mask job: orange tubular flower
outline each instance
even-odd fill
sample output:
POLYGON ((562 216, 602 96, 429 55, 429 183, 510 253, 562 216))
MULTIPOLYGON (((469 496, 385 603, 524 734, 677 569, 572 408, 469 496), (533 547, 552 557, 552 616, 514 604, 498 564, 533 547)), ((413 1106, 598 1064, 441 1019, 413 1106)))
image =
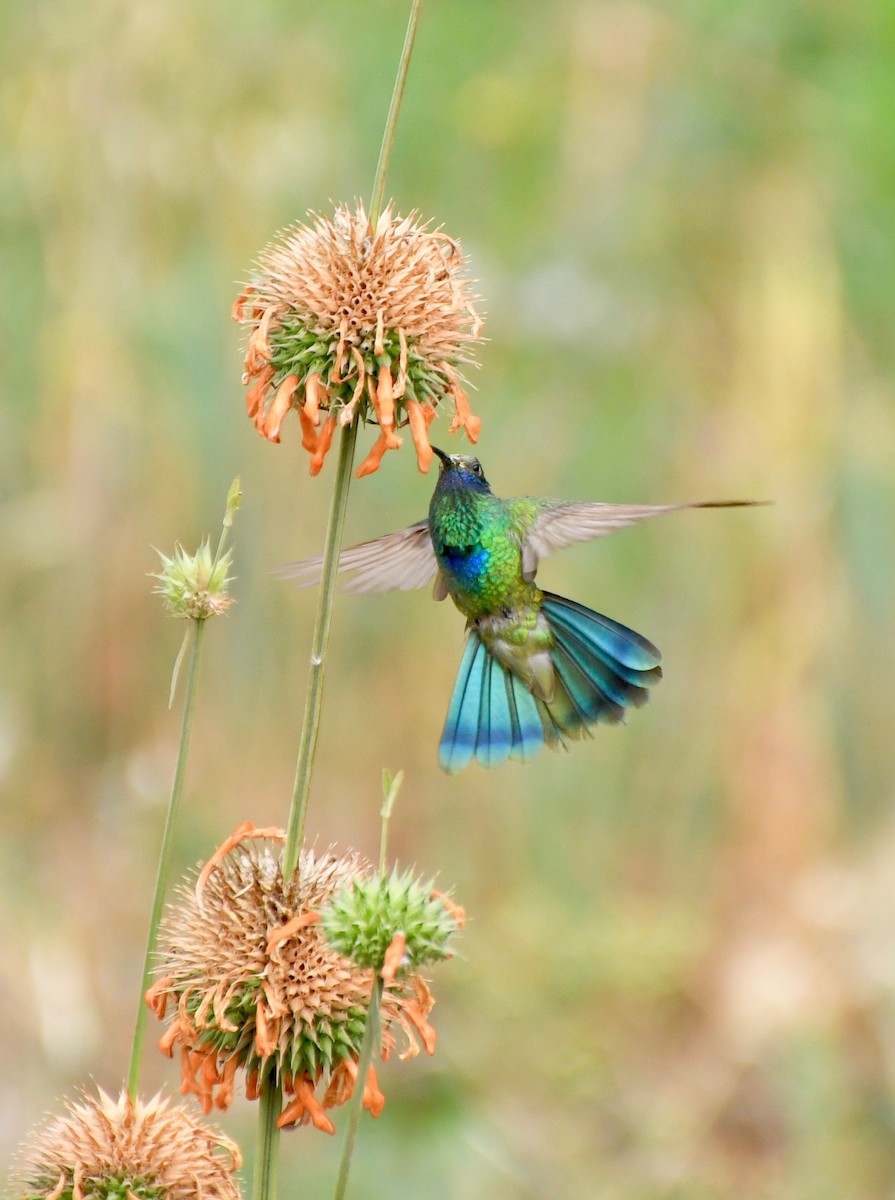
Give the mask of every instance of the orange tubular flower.
MULTIPOLYGON (((287 882, 283 880, 279 844, 284 832, 270 828, 256 830, 248 822, 239 827, 201 870, 194 885, 180 888, 178 905, 167 914, 162 928, 160 977, 145 996, 153 1011, 171 1022, 158 1045, 170 1057, 179 1047, 182 1093, 195 1095, 205 1112, 230 1105, 238 1071, 245 1070, 247 1098, 256 1098, 260 1080, 273 1063, 283 1082, 286 1101, 278 1126, 308 1124, 331 1133, 334 1127, 326 1111, 346 1101, 353 1091, 375 971, 334 947, 324 929, 320 913, 329 911, 333 897, 374 876, 369 865, 355 855, 301 853, 297 873, 287 882)), ((402 1059, 434 1049, 434 1032, 427 1021, 434 1001, 426 984, 407 964, 402 936, 392 938, 381 1005, 382 1058, 389 1057, 400 1035, 402 1059)), ((373 1071, 365 1083, 364 1104, 375 1116, 385 1102, 373 1071)))
POLYGON ((311 453, 311 474, 319 473, 335 426, 326 424, 318 435, 322 410, 345 426, 356 419, 380 425, 380 437, 359 474, 375 472, 386 451, 402 445, 397 429, 410 423, 420 471, 427 471, 431 458, 426 427, 442 402, 454 408, 450 432, 462 429, 475 442, 480 423, 471 413, 457 373, 475 363, 471 352, 482 328, 456 241, 418 221, 416 213, 402 219, 386 209, 374 227, 363 209, 338 208, 332 218, 314 216, 310 224, 295 226, 261 253, 256 277, 233 304, 233 318, 250 327, 242 381, 248 386, 246 408, 260 434, 278 443, 284 418, 293 407, 301 417, 303 447, 311 453))

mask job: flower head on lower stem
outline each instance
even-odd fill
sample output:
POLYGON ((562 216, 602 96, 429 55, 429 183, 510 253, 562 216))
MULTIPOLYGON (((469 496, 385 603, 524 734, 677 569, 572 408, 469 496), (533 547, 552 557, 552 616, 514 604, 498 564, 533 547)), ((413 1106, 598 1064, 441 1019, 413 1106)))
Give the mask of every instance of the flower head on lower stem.
POLYGON ((471 441, 476 442, 481 422, 470 410, 461 379, 481 327, 458 243, 441 231, 419 221, 416 213, 400 218, 388 208, 373 226, 361 204, 354 210, 339 206, 332 218, 320 216, 287 230, 260 254, 256 276, 237 299, 232 312, 236 320, 250 327, 243 378, 248 412, 260 434, 278 443, 284 418, 292 408, 299 414, 303 446, 311 455, 311 474, 319 473, 337 427, 358 419, 379 424, 379 438, 357 472, 359 476, 376 471, 385 453, 403 444, 398 429, 409 426, 421 471, 427 471, 432 455, 427 432, 440 404, 448 401, 453 411, 451 433, 462 427, 471 441))
MULTIPOLYGON (((170 1024, 159 1045, 170 1056, 179 1047, 183 1091, 195 1093, 206 1110, 230 1105, 238 1071, 245 1073, 248 1098, 258 1095, 258 1082, 273 1060, 289 1099, 277 1123, 281 1126, 310 1123, 330 1133, 334 1128, 325 1110, 344 1103, 354 1090, 366 1015, 372 992, 373 972, 331 946, 321 927, 321 914, 336 893, 371 875, 371 867, 355 854, 302 852, 297 870, 289 880, 283 879, 280 829, 255 830, 249 825, 240 827, 203 868, 193 887, 180 889, 180 903, 169 912, 162 928, 160 977, 146 998, 159 1017, 169 1016, 170 1024)), ((427 1020, 434 1001, 425 980, 409 969, 386 981, 381 1010, 382 1058, 389 1057, 399 1035, 404 1045, 402 1059, 417 1055, 421 1046, 433 1054, 436 1034, 427 1020)), ((364 1083, 364 1104, 376 1116, 385 1102, 372 1069, 364 1083)))
POLYGON ((76 1102, 68 1102, 65 1114, 51 1117, 34 1133, 22 1150, 15 1174, 17 1196, 24 1200, 160 1200, 238 1200, 240 1193, 234 1174, 242 1164, 237 1145, 179 1105, 172 1105, 157 1096, 147 1101, 131 1101, 123 1091, 117 1101, 99 1090, 96 1096, 86 1094, 76 1102))
POLYGON ((194 555, 187 553, 179 543, 170 557, 159 551, 162 569, 152 576, 159 581, 154 591, 162 597, 168 610, 173 616, 202 620, 226 612, 232 603, 228 588, 233 579, 228 573, 232 565, 232 551, 228 551, 218 558, 214 558, 209 540, 205 538, 194 555))

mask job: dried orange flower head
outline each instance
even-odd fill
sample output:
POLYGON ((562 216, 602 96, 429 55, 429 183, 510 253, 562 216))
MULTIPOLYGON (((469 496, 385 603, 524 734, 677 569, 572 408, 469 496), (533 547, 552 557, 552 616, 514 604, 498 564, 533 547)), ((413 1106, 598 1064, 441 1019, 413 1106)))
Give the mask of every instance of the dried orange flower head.
POLYGON ((180 1105, 171 1105, 160 1097, 132 1103, 123 1091, 117 1101, 99 1090, 97 1096, 85 1095, 80 1101, 67 1103, 65 1114, 51 1117, 33 1135, 20 1154, 14 1193, 18 1200, 68 1200, 93 1196, 105 1200, 195 1200, 238 1200, 240 1194, 234 1174, 242 1164, 237 1146, 222 1134, 204 1124, 180 1105))
MULTIPOLYGON (((330 1133, 334 1128, 324 1110, 347 1101, 353 1090, 374 975, 328 944, 318 916, 335 892, 370 874, 370 866, 355 855, 302 852, 297 870, 288 882, 283 880, 279 830, 256 830, 244 825, 226 842, 201 872, 195 887, 180 889, 180 903, 168 912, 162 929, 160 977, 146 998, 160 1018, 170 1009, 170 1024, 159 1045, 169 1055, 179 1044, 183 1091, 196 1094, 205 1109, 230 1105, 237 1070, 245 1070, 247 1096, 256 1098, 260 1074, 276 1066, 290 1101, 279 1119, 280 1126, 309 1122, 330 1133)), ((421 976, 408 972, 386 983, 382 1005, 382 1058, 388 1057, 399 1031, 406 1043, 402 1059, 418 1053, 420 1043, 432 1054, 435 1034, 427 1020, 434 1000, 421 976)), ((384 1102, 372 1070, 364 1086, 366 1106, 377 1116, 384 1102)))
POLYGON ((463 427, 472 443, 477 440, 480 422, 471 412, 459 378, 481 329, 458 244, 444 233, 418 221, 416 213, 402 219, 387 209, 373 227, 362 205, 353 210, 340 206, 332 218, 314 216, 310 224, 294 226, 264 249, 255 279, 234 302, 233 317, 251 327, 245 359, 248 412, 260 434, 278 443, 283 419, 292 407, 299 413, 304 446, 311 454, 311 474, 319 473, 337 424, 346 425, 355 419, 379 423, 380 437, 356 474, 375 472, 385 452, 403 444, 398 428, 409 426, 421 471, 427 471, 433 454, 426 433, 438 406, 447 399, 453 406, 452 432, 463 427))

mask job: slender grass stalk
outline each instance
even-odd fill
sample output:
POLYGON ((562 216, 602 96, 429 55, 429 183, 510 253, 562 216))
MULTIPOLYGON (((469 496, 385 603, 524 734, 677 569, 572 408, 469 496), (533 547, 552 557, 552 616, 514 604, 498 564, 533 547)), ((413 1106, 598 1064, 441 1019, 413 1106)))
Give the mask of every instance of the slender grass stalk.
MULTIPOLYGON (((335 580, 353 464, 357 425, 356 419, 342 430, 337 471, 323 555, 317 615, 311 653, 304 721, 297 758, 292 800, 283 857, 284 877, 288 878, 295 870, 302 842, 317 738, 322 707, 324 670, 335 591, 335 580)), ((423 0, 412 0, 406 36, 391 99, 374 180, 369 220, 374 226, 380 215, 399 113, 423 0)))
POLYGON ((380 1013, 384 984, 380 975, 376 972, 359 1058, 357 1079, 351 1100, 334 1200, 344 1200, 352 1158, 363 1108, 364 1091, 374 1049, 380 1042, 380 1013))
POLYGON ((388 832, 389 823, 397 796, 403 782, 404 774, 401 770, 393 778, 389 771, 383 769, 383 801, 380 811, 380 837, 379 870, 380 875, 385 875, 386 867, 388 832))
POLYGON ((405 87, 423 0, 413 0, 404 43, 396 77, 377 165, 370 207, 370 220, 374 226, 381 212, 384 199, 385 184, 393 148, 397 123, 405 87))
POLYGON ((296 766, 293 794, 283 855, 283 879, 289 879, 296 868, 302 841, 322 705, 325 661, 332 616, 338 561, 352 472, 357 431, 357 420, 342 429, 336 475, 325 541, 317 616, 312 643, 305 713, 296 766))
POLYGON ((275 1066, 272 1061, 260 1084, 259 1105, 259 1126, 253 1177, 253 1197, 272 1197, 276 1195, 278 1170, 279 1132, 276 1123, 282 1108, 282 1086, 275 1066))
POLYGON ((129 1095, 132 1101, 136 1101, 148 1012, 144 996, 152 981, 152 966, 158 939, 159 925, 166 892, 174 841, 184 789, 185 774, 194 712, 205 619, 193 619, 192 624, 178 753, 163 833, 150 918, 127 1085, 129 1095))

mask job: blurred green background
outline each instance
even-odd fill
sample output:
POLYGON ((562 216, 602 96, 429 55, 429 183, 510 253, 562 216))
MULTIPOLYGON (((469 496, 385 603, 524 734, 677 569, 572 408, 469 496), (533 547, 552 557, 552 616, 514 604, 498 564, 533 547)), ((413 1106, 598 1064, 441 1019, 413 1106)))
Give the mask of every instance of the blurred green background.
MULTIPOLYGON (((461 957, 435 971, 437 1057, 384 1069, 385 1115, 362 1126, 351 1195, 442 1200, 895 1197, 895 849, 892 680, 895 675, 895 339, 895 9, 888 0, 606 0, 428 0, 388 186, 401 212, 416 208, 461 239, 489 316, 473 402, 484 422, 479 448, 494 490, 649 503, 744 496, 773 499, 773 509, 680 515, 549 560, 541 581, 643 631, 663 647, 667 676, 647 710, 565 755, 447 779, 436 768, 436 745, 462 645, 462 618, 422 593, 339 599, 310 818, 311 837, 375 854, 381 767, 406 770, 391 846, 401 862, 438 875, 471 913, 461 957)), ((402 2, 11 0, 0 11, 3 402, 0 411, 0 780, 4 831, 0 844, 0 1138, 5 1156, 57 1098, 93 1081, 116 1090, 126 1067, 155 858, 180 719, 165 708, 170 670, 182 632, 150 594, 154 552, 217 531, 227 486, 240 473, 246 498, 235 529, 237 607, 209 630, 178 870, 204 858, 239 821, 285 822, 316 596, 281 585, 269 568, 320 549, 334 464, 311 481, 295 421, 278 448, 262 442, 244 416, 240 334, 228 310, 260 246, 284 224, 369 192, 408 7, 402 2)), ((347 537, 358 541, 420 518, 432 486, 404 451, 353 490, 347 537)), ((305 1129, 284 1138, 282 1195, 331 1195, 340 1141, 305 1129)), ((250 1153, 257 1109, 240 1098, 220 1122, 250 1153)), ((145 1090, 176 1086, 174 1066, 150 1052, 145 1090)))

